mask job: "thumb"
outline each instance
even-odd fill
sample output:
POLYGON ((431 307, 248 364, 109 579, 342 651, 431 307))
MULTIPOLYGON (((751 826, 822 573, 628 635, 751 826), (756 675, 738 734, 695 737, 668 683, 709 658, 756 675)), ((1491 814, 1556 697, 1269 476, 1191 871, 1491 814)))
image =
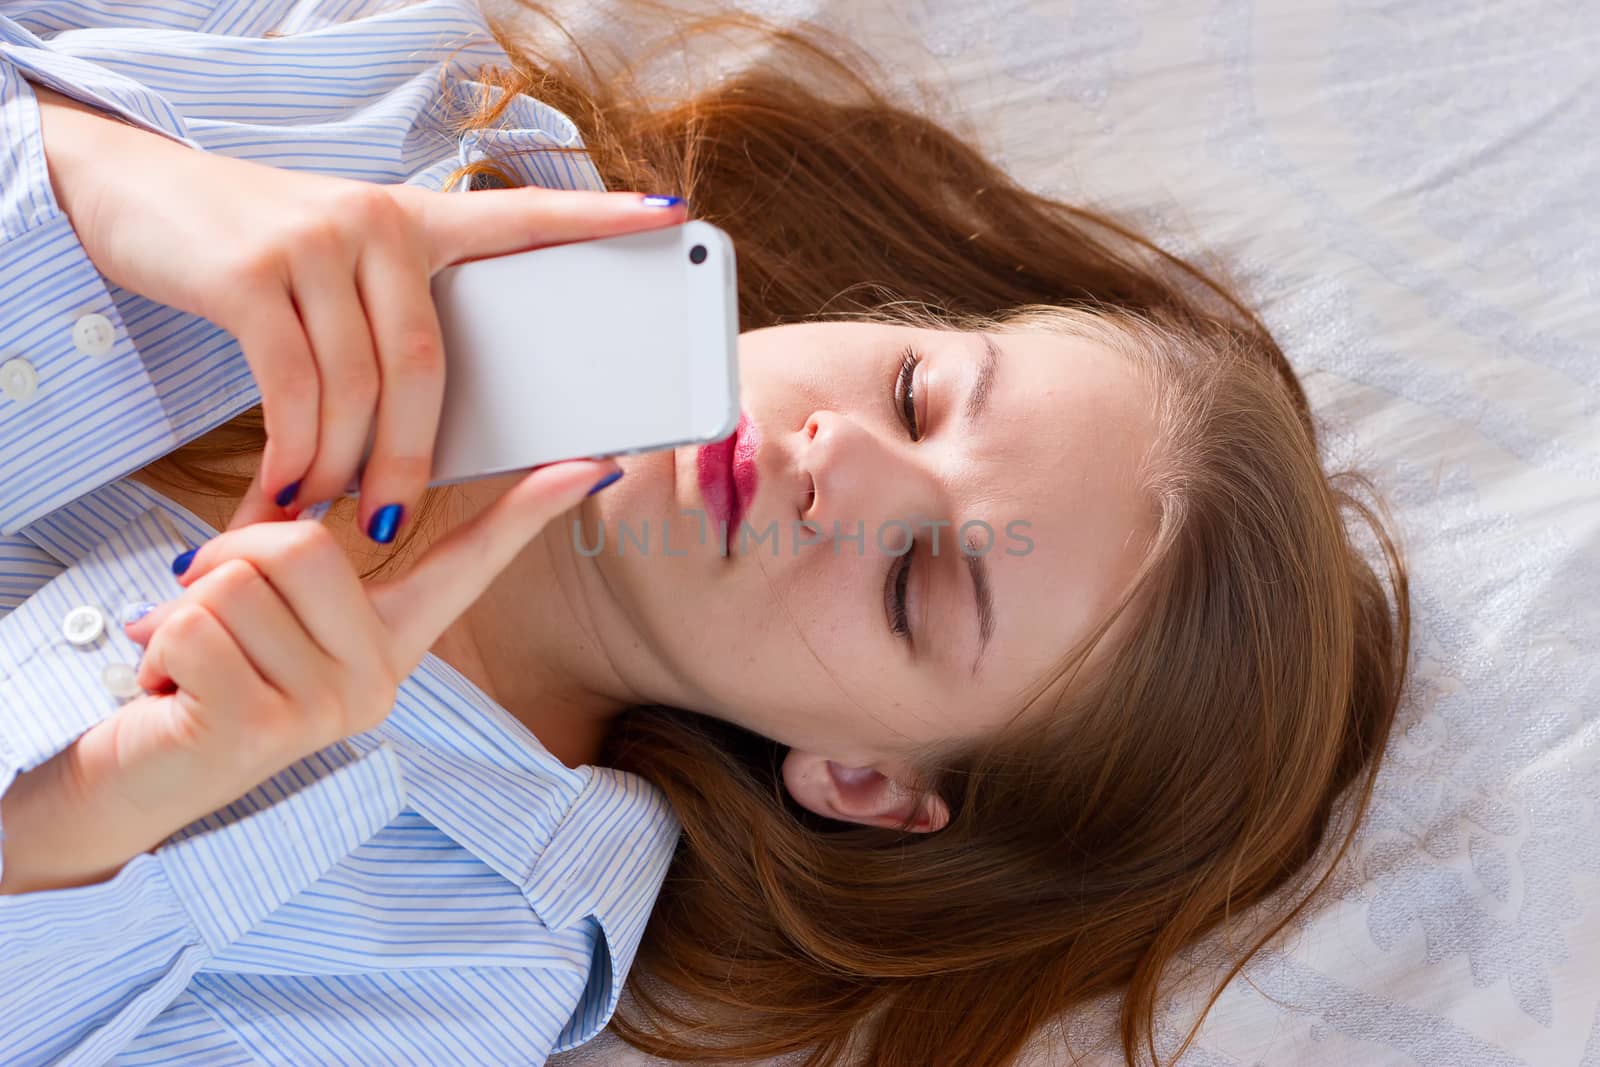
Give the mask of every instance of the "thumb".
POLYGON ((467 193, 447 193, 406 185, 389 186, 390 193, 417 221, 427 243, 429 276, 446 266, 466 260, 507 254, 549 245, 605 237, 682 223, 686 215, 684 204, 671 197, 648 197, 638 192, 602 192, 525 187, 484 190, 467 193))
POLYGON ((369 583, 368 588, 374 607, 393 636, 392 647, 407 673, 421 662, 424 655, 546 525, 575 505, 620 467, 610 459, 565 461, 536 468, 486 509, 433 544, 412 569, 396 580, 369 583))

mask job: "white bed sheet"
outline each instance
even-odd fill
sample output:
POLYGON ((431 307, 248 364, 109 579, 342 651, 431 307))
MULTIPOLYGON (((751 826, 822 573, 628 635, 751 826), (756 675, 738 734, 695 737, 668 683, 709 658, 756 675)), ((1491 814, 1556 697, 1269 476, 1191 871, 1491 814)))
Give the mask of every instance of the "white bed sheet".
MULTIPOLYGON (((1254 962, 1224 993, 1184 1063, 1209 1067, 1262 1064, 1600 1065, 1600 411, 1600 8, 1591 0, 892 0, 771 0, 748 8, 781 18, 814 17, 865 44, 899 79, 923 78, 949 95, 985 146, 1026 183, 1141 217, 1147 229, 1180 250, 1211 246, 1227 254, 1305 379, 1324 430, 1329 463, 1366 468, 1395 507, 1414 584, 1413 679, 1360 844, 1305 922, 1254 962)), ((581 36, 648 40, 626 3, 600 2, 571 13, 581 36)), ((552 1062, 571 1065, 655 1064, 606 1036, 552 1062)), ((1077 1020, 1086 1063, 1114 1064, 1102 1009, 1077 1020)), ((1161 1015, 1160 1045, 1172 1048, 1194 1005, 1179 995, 1161 1015)), ((1067 1063, 1062 1047, 1046 1038, 1028 1063, 1067 1063)))

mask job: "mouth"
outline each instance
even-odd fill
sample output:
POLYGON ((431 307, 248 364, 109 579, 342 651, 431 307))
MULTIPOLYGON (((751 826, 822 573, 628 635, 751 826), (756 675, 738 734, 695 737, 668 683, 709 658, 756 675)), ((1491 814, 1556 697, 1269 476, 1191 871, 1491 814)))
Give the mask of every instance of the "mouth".
POLYGON ((743 411, 733 434, 723 440, 700 447, 696 456, 698 479, 710 520, 720 525, 715 535, 721 540, 723 554, 727 555, 757 488, 756 454, 759 444, 759 435, 747 414, 743 411))

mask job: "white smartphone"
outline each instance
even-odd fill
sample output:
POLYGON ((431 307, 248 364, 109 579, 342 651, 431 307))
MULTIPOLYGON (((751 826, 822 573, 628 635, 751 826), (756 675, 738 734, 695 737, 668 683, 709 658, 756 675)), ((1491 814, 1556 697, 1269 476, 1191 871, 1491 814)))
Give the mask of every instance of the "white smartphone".
POLYGON ((734 247, 727 233, 708 223, 692 221, 673 227, 561 245, 466 262, 441 269, 430 282, 444 341, 446 381, 429 485, 444 485, 567 459, 598 458, 714 441, 734 433, 739 416, 737 361, 738 314, 734 247))

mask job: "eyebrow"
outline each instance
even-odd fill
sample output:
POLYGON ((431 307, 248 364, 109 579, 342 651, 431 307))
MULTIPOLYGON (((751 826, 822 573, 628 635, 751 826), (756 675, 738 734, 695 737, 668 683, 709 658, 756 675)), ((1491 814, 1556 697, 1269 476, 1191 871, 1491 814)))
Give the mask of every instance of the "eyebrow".
POLYGON ((987 648, 994 629, 994 621, 992 593, 987 564, 984 556, 964 553, 972 580, 979 626, 979 649, 973 660, 970 670, 971 675, 975 676, 981 659, 987 648))
MULTIPOLYGON (((982 656, 987 649, 995 627, 992 587, 986 556, 962 551, 971 577, 979 631, 979 646, 970 669, 972 676, 976 675, 982 656)), ((996 366, 1000 357, 1000 351, 994 339, 987 334, 980 333, 981 352, 978 371, 964 408, 963 433, 974 432, 978 420, 983 414, 992 392, 996 366)))
POLYGON ((981 416, 992 392, 995 370, 1000 354, 997 343, 987 334, 979 334, 982 348, 977 376, 968 397, 964 412, 964 430, 969 432, 975 428, 975 423, 981 416))

